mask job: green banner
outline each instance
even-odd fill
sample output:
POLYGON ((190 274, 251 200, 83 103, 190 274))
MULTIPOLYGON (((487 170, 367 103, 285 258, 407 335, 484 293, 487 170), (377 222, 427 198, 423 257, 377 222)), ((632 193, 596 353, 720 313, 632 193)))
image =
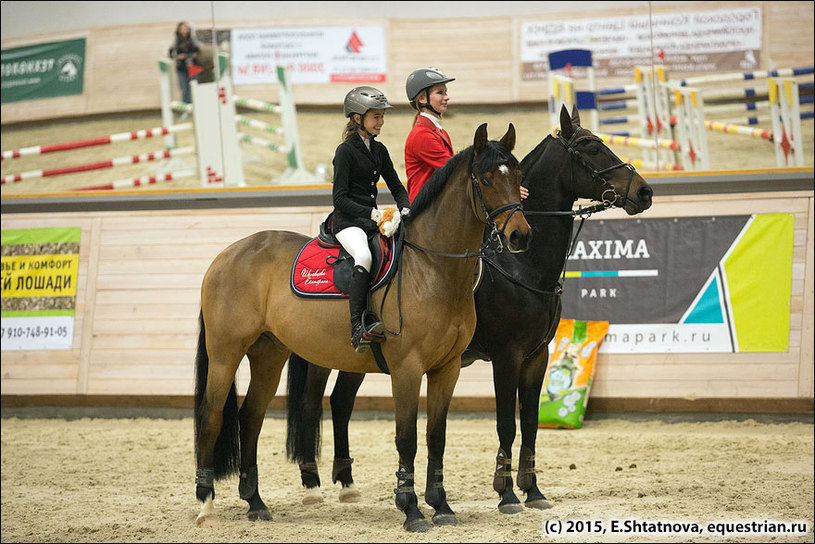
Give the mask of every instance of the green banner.
POLYGON ((85 55, 85 38, 42 44, 2 50, 0 53, 2 68, 0 79, 0 95, 2 103, 7 103, 82 94, 83 90, 85 55))

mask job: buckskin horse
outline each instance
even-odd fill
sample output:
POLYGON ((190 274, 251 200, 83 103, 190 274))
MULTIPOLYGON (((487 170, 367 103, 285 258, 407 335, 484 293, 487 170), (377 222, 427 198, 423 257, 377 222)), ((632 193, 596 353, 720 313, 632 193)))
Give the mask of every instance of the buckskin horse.
MULTIPOLYGON (((427 375, 428 405, 428 488, 424 499, 435 511, 432 521, 439 526, 457 523, 442 484, 447 412, 461 366, 460 359, 475 330, 476 319, 472 280, 486 223, 498 241, 503 234, 510 252, 525 251, 532 231, 520 210, 520 165, 511 152, 516 140, 512 124, 500 141, 488 141, 486 123, 476 129, 473 145, 457 154, 431 177, 423 195, 412 204, 411 218, 402 225, 404 245, 399 273, 401 289, 398 297, 375 291, 372 304, 381 306, 381 317, 399 316, 402 331, 379 345, 390 370, 395 407, 396 447, 399 455, 395 504, 405 515, 404 529, 424 532, 430 527, 418 507, 414 485, 414 464, 417 448, 417 416, 422 375, 427 375)), ((257 442, 267 408, 276 391, 284 364, 293 352, 341 371, 362 373, 379 371, 373 353, 356 354, 351 344, 347 303, 297 298, 290 287, 290 273, 296 256, 310 238, 293 232, 269 230, 257 233, 231 244, 215 258, 202 279, 200 328, 196 361, 195 410, 196 497, 202 505, 196 523, 207 526, 216 516, 213 504, 215 481, 239 472, 239 495, 249 503, 248 518, 270 520, 271 514, 261 498, 258 485, 257 442), (234 376, 244 355, 250 360, 250 383, 239 410, 234 376)))
MULTIPOLYGON (((573 235, 574 217, 583 218, 612 206, 622 207, 630 216, 641 213, 651 207, 652 189, 630 164, 623 163, 595 134, 580 126, 579 112, 574 108, 570 115, 564 106, 560 113, 560 133, 547 137, 521 161, 523 185, 529 189, 529 197, 523 201, 524 213, 534 227, 531 245, 527 252, 511 254, 505 252, 482 258, 484 265, 483 279, 475 290, 477 324, 472 342, 462 357, 462 367, 477 359, 492 360, 499 445, 492 485, 501 498, 498 507, 502 513, 517 513, 524 509, 514 491, 511 470, 512 447, 516 433, 516 396, 520 405, 521 446, 517 474, 517 487, 526 494, 526 507, 544 509, 551 506, 536 484, 535 459, 539 398, 549 355, 548 346, 556 331, 561 313, 562 278, 573 235), (577 198, 591 199, 600 203, 590 207, 572 210, 577 198)), ((322 501, 316 458, 319 450, 322 401, 330 371, 313 365, 294 353, 289 361, 287 417, 288 421, 287 452, 290 459, 299 463, 306 504, 322 501)), ((340 500, 346 502, 358 500, 359 494, 353 482, 348 434, 348 425, 357 392, 365 374, 340 372, 330 398, 335 445, 332 480, 341 483, 340 500)))

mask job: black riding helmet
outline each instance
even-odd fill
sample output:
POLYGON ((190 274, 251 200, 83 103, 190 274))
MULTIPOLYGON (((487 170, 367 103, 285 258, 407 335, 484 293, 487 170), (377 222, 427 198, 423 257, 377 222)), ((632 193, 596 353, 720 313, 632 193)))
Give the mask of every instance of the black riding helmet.
POLYGON ((439 115, 440 115, 430 104, 429 88, 437 84, 450 82, 455 80, 455 78, 450 78, 444 75, 439 69, 431 67, 423 67, 413 71, 408 77, 406 83, 406 93, 412 107, 418 110, 419 106, 416 102, 416 98, 421 91, 425 91, 427 98, 427 104, 420 106, 430 110, 439 115))

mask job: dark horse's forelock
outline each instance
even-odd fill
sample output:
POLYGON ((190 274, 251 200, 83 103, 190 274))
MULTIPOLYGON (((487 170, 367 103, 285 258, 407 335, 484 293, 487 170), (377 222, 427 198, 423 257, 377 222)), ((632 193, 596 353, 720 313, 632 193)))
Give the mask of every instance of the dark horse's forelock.
MULTIPOLYGON (((465 160, 471 160, 473 153, 473 145, 451 157, 446 164, 434 171, 432 175, 419 191, 411 206, 411 216, 414 217, 430 205, 444 188, 448 179, 459 165, 465 160)), ((505 165, 513 169, 520 169, 520 165, 512 153, 506 150, 503 145, 495 141, 488 141, 485 149, 477 158, 473 167, 476 172, 489 172, 501 165, 505 165)))

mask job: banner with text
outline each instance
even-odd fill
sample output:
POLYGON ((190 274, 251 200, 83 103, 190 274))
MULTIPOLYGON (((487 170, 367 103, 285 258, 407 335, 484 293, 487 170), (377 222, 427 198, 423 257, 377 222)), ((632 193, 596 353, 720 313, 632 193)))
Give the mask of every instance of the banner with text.
POLYGON ((384 29, 377 26, 363 27, 325 26, 321 27, 289 27, 254 29, 235 29, 231 30, 232 77, 235 85, 277 83, 276 68, 280 64, 288 69, 291 83, 329 83, 342 82, 356 84, 385 82, 387 67, 384 29))
POLYGON ((751 71, 759 69, 762 32, 761 7, 745 7, 721 10, 662 14, 593 18, 566 21, 524 22, 521 28, 521 76, 523 81, 547 80, 548 54, 554 51, 578 48, 590 50, 596 78, 619 77, 633 78, 635 66, 654 63, 665 66, 669 73, 740 71, 751 71))
POLYGON ((72 95, 81 95, 83 90, 85 55, 85 38, 49 43, 2 50, 0 54, 1 75, 0 82, 2 103, 8 103, 72 95))
POLYGON ((2 230, 2 327, 2 350, 31 350, 72 349, 79 260, 79 251, 81 230, 78 226, 64 228, 18 229, 2 230))
POLYGON ((713 352, 786 352, 789 343, 793 214, 762 214, 758 215, 607 220, 587 220, 567 262, 563 298, 563 318, 611 322, 600 352, 613 353, 713 352))

